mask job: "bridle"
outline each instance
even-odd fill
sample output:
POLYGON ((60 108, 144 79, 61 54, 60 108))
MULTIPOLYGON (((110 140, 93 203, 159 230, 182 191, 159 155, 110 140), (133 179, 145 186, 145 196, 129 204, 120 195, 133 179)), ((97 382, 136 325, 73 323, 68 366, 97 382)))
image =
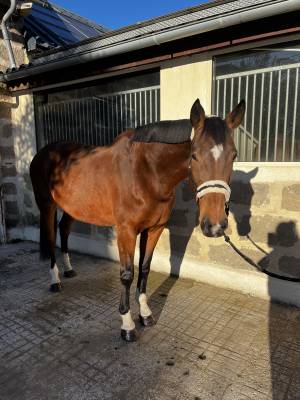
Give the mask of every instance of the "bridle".
MULTIPOLYGON (((197 202, 208 193, 219 193, 224 194, 225 198, 225 212, 228 217, 229 211, 229 202, 231 194, 231 190, 230 187, 227 182, 220 180, 210 180, 203 183, 196 188, 196 200, 197 202)), ((191 180, 191 164, 192 158, 190 158, 188 166, 190 178, 191 180)))

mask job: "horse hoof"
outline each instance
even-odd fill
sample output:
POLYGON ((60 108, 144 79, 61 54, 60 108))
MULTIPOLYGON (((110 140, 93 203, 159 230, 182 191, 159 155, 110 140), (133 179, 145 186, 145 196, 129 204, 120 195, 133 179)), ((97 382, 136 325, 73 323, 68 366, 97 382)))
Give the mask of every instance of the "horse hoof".
POLYGON ((51 292, 60 292, 61 290, 61 283, 54 283, 56 284, 51 284, 50 289, 51 292))
POLYGON ((75 277, 77 274, 73 269, 72 270, 64 271, 64 277, 69 278, 75 277))
POLYGON ((137 339, 137 331, 135 329, 131 330, 127 330, 121 329, 121 337, 124 341, 129 342, 135 342, 137 339))
POLYGON ((140 323, 145 327, 150 327, 154 325, 155 325, 155 320, 152 314, 146 317, 144 317, 140 315, 139 316, 140 323))

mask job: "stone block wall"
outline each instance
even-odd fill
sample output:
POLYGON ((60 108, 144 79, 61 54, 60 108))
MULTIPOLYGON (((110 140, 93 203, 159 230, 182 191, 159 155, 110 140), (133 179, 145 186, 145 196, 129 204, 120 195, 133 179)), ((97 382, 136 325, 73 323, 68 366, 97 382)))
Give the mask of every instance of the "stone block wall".
MULTIPOLYGON (((291 164, 266 164, 262 163, 257 166, 253 163, 236 163, 231 185, 232 195, 230 204, 229 227, 227 231, 235 245, 247 256, 275 273, 300 276, 300 205, 299 201, 300 185, 299 181, 300 167, 297 163, 291 164), (263 251, 269 255, 268 259, 263 251)), ((215 264, 232 268, 252 270, 254 269, 248 264, 225 243, 224 238, 208 238, 203 235, 198 224, 198 212, 194 196, 190 190, 187 182, 183 182, 177 189, 175 205, 169 222, 156 248, 157 255, 161 254, 165 257, 169 257, 171 272, 178 275, 181 263, 187 259, 197 264, 215 264)))
POLYGON ((6 226, 8 230, 8 239, 22 238, 23 235, 22 230, 25 226, 35 226, 38 222, 38 214, 33 195, 29 173, 29 168, 30 162, 36 151, 34 119, 33 102, 32 95, 26 95, 12 96, 7 92, 1 97, 0 116, 0 160, 1 166, 0 183, 3 187, 6 218, 6 226))
MULTIPOLYGON (((6 225, 9 230, 22 226, 27 222, 24 219, 24 187, 18 166, 18 151, 19 140, 17 136, 20 133, 16 131, 16 127, 20 121, 16 117, 19 112, 23 113, 19 107, 19 98, 14 95, 2 85, 0 88, 0 184, 3 188, 6 216, 6 225)), ((27 56, 24 47, 23 36, 19 33, 17 29, 10 29, 10 34, 13 51, 17 65, 23 64, 28 62, 27 56)), ((9 66, 9 61, 5 45, 0 30, 0 70, 5 71, 9 66)), ((0 10, 0 15, 3 15, 7 8, 2 6, 0 10)))
POLYGON ((2 91, 0 103, 0 163, 1 161, 0 184, 2 184, 5 203, 6 217, 6 224, 8 228, 14 227, 18 225, 20 214, 17 199, 17 174, 12 127, 11 116, 11 109, 13 106, 13 100, 9 94, 3 91, 2 91))

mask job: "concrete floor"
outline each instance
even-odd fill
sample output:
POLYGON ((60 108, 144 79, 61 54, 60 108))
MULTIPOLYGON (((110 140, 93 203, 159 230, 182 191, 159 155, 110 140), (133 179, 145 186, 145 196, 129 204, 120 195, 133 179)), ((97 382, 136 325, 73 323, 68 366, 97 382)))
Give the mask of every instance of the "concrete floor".
MULTIPOLYGON (((148 400, 247 399, 300 399, 300 310, 249 297, 238 293, 184 280, 176 280, 154 272, 150 274, 149 288, 150 304, 157 321, 156 326, 143 330, 137 322, 140 337, 138 342, 131 344, 123 343, 120 338, 120 321, 118 313, 119 293, 119 271, 118 264, 74 253, 72 259, 79 276, 63 282, 63 292, 54 295, 48 291, 48 263, 40 262, 36 244, 27 242, 0 247, 0 400, 58 400, 101 399, 148 400)), ((132 308, 134 317, 139 313, 132 297, 132 308)))

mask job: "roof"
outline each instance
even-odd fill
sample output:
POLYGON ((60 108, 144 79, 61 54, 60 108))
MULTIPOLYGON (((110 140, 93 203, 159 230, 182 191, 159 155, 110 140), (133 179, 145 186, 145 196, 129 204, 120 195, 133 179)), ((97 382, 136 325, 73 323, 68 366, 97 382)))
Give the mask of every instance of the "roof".
POLYGON ((41 0, 34 0, 30 14, 23 18, 23 30, 28 52, 33 51, 59 47, 77 43, 83 40, 102 35, 107 30, 102 26, 92 22, 78 15, 47 1, 41 0))
POLYGON ((240 24, 244 22, 256 20, 270 16, 279 15, 300 9, 300 0, 217 0, 184 10, 120 29, 107 32, 102 35, 56 49, 48 51, 36 56, 32 57, 30 66, 21 70, 9 72, 2 77, 1 81, 19 79, 40 73, 105 58, 130 52, 139 49, 143 49, 210 31, 240 24))
MULTIPOLYGON (((240 13, 259 8, 276 3, 290 2, 288 0, 216 0, 193 7, 187 8, 174 13, 169 14, 140 23, 135 24, 116 30, 112 30, 108 32, 100 37, 96 37, 90 40, 85 40, 73 46, 69 46, 43 54, 40 60, 33 61, 33 64, 44 61, 51 60, 55 58, 68 55, 70 53, 78 52, 87 49, 103 47, 114 45, 121 42, 128 41, 139 38, 184 27, 195 23, 202 22, 213 19, 221 18, 232 13, 240 13)), ((216 23, 216 29, 219 27, 216 23)))

